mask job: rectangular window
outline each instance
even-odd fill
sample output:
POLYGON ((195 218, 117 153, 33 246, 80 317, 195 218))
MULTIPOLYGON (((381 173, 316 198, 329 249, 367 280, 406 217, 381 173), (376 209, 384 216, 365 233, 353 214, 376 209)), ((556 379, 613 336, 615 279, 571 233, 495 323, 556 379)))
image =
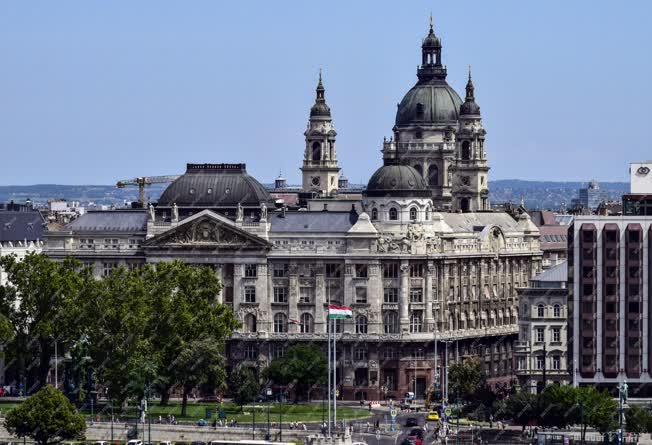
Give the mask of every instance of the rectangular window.
POLYGON ((410 288, 410 302, 413 303, 422 303, 423 301, 423 290, 420 288, 410 288))
POLYGON ((398 303, 399 289, 397 288, 384 288, 384 303, 398 303))
POLYGON ((537 328, 536 329, 536 342, 544 342, 545 340, 545 330, 543 327, 539 327, 537 328))
POLYGON ((226 303, 233 303, 233 288, 232 286, 228 286, 224 288, 223 293, 223 301, 226 303))
POLYGON ((244 267, 244 276, 247 278, 253 278, 257 277, 257 265, 255 264, 245 264, 244 267))
POLYGON ((560 342, 561 340, 561 328, 559 327, 553 327, 552 330, 552 341, 555 342, 560 342))
POLYGON ((94 245, 94 240, 92 239, 80 239, 80 249, 93 249, 94 245))
POLYGON ((361 304, 366 304, 367 302, 367 288, 365 287, 356 287, 355 290, 355 299, 356 303, 361 304))
POLYGON ((109 276, 114 270, 118 267, 117 262, 105 262, 101 264, 103 264, 102 275, 105 277, 109 276))
POLYGON ((558 355, 554 355, 552 358, 552 368, 555 370, 560 370, 561 368, 561 357, 558 355))
POLYGON ((302 303, 311 303, 313 300, 313 288, 311 287, 300 287, 299 290, 299 302, 302 303))
POLYGON ((340 278, 341 276, 341 264, 337 263, 327 263, 326 266, 326 277, 329 278, 340 278))
POLYGON ((410 276, 411 277, 415 278, 419 278, 423 277, 423 275, 424 269, 423 264, 415 263, 417 264, 410 264, 410 270, 409 268, 410 276))
POLYGON ((288 276, 289 267, 288 264, 274 264, 273 269, 273 277, 276 278, 284 278, 288 276))
POLYGON ((134 249, 140 247, 140 240, 134 239, 129 239, 129 247, 130 249, 134 249))
POLYGON ((274 303, 287 303, 288 301, 288 288, 286 287, 274 287, 273 293, 274 292, 273 298, 274 296, 274 303))
POLYGON ((542 370, 544 366, 544 357, 541 355, 540 355, 536 357, 536 369, 538 370, 542 370))
POLYGON ((247 343, 245 346, 245 360, 256 360, 258 357, 258 348, 256 344, 252 343, 247 343))
POLYGON ((256 290, 255 286, 245 286, 244 289, 244 302, 247 303, 255 303, 256 301, 256 290))
POLYGON ((397 263, 384 263, 382 264, 383 274, 383 278, 398 278, 399 276, 399 264, 397 263))
POLYGON ((355 277, 360 278, 367 278, 368 276, 368 269, 366 264, 356 264, 355 267, 355 277))
POLYGON ((357 361, 366 361, 367 359, 367 349, 365 348, 356 348, 354 351, 354 359, 357 361))

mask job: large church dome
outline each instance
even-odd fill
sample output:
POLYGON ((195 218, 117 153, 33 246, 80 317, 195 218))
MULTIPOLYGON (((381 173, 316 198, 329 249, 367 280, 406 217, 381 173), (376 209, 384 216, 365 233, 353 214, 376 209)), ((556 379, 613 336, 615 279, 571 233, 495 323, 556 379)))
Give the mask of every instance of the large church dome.
POLYGON ((262 202, 270 206, 273 201, 270 195, 261 183, 247 173, 245 164, 188 164, 186 173, 178 178, 168 186, 159 199, 158 206, 171 206, 175 204, 179 207, 195 207, 208 208, 235 207, 239 204, 245 207, 249 206, 258 207, 262 202))
POLYGON ((378 169, 371 177, 364 193, 366 197, 380 197, 384 196, 405 197, 430 197, 431 193, 425 180, 421 174, 411 166, 405 165, 400 165, 397 160, 388 159, 383 166, 378 169))
POLYGON ((395 124, 398 126, 417 125, 451 125, 456 124, 459 117, 459 112, 462 101, 459 95, 442 79, 434 79, 417 83, 403 98, 398 107, 395 124))

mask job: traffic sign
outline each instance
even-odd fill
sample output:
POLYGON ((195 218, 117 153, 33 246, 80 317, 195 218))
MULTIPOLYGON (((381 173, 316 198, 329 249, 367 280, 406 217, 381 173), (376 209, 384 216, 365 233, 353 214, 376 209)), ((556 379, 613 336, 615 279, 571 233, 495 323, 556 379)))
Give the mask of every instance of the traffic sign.
POLYGON ((452 409, 450 408, 446 408, 445 412, 446 416, 451 416, 452 412, 452 409))
POLYGON ((396 418, 398 413, 396 409, 392 409, 390 412, 390 414, 392 418, 396 418))

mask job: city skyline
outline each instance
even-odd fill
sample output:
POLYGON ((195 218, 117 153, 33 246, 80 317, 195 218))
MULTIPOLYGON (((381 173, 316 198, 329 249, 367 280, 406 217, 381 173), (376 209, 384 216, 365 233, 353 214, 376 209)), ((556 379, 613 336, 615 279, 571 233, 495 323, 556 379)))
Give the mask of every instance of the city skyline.
POLYGON ((652 32, 643 23, 648 4, 630 4, 628 8, 583 2, 566 5, 561 15, 558 5, 522 5, 514 2, 486 5, 478 2, 466 7, 420 2, 405 10, 364 2, 321 9, 294 2, 280 15, 277 5, 251 2, 235 5, 197 2, 190 8, 157 1, 107 8, 72 2, 65 5, 1 5, 0 50, 5 66, 0 75, 0 140, 7 166, 0 184, 110 184, 119 179, 137 176, 182 173, 187 162, 247 162, 250 173, 268 183, 282 171, 291 183, 299 183, 305 125, 320 67, 338 135, 338 155, 344 175, 353 183, 364 183, 381 162, 382 137, 391 135, 397 103, 413 83, 430 12, 443 46, 443 63, 448 66, 448 83, 462 96, 468 65, 472 65, 476 96, 484 117, 491 179, 576 180, 626 181, 628 162, 649 158, 643 136, 652 88, 642 80, 652 75, 652 63, 634 50, 652 42, 652 32), (619 87, 603 88, 617 81, 619 87))

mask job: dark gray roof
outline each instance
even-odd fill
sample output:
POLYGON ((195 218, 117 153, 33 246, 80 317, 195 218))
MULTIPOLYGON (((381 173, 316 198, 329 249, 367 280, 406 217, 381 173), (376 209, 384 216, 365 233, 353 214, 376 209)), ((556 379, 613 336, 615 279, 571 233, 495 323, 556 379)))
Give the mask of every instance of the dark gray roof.
POLYGON ((457 123, 459 116, 459 112, 462 101, 458 94, 442 79, 435 79, 424 83, 417 83, 404 97, 398 107, 397 111, 395 125, 399 126, 416 125, 431 125, 436 124, 449 125, 453 125, 457 123), (418 111, 419 103, 422 108, 422 118, 418 111))
POLYGON ((286 212, 284 217, 278 212, 271 213, 271 233, 278 233, 305 232, 307 233, 316 232, 346 232, 354 225, 357 220, 357 214, 350 212, 320 212, 299 211, 295 212, 286 212))
POLYGON ((199 207, 203 208, 234 207, 239 203, 243 206, 251 206, 258 207, 264 202, 269 206, 273 201, 263 185, 253 177, 247 174, 245 164, 187 164, 186 173, 170 184, 158 200, 158 206, 171 206, 176 203, 177 207, 199 207))
POLYGON ((106 211, 91 211, 81 216, 65 226, 63 230, 77 231, 82 232, 142 232, 146 231, 148 217, 146 210, 108 210, 106 211))
POLYGON ((405 165, 400 165, 392 160, 386 160, 386 165, 379 168, 371 177, 364 195, 371 197, 381 196, 431 197, 431 193, 425 180, 421 174, 411 166, 405 165))
POLYGON ((34 241, 41 239, 44 229, 44 220, 39 211, 0 211, 0 242, 34 241))

